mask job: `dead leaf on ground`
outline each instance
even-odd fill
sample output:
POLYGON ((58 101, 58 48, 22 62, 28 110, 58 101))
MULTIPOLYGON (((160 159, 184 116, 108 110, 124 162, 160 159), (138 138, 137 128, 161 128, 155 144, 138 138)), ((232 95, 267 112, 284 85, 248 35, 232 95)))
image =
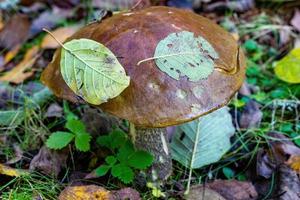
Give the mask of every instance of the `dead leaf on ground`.
POLYGON ((225 199, 230 200, 251 200, 256 199, 258 195, 254 187, 251 182, 246 182, 234 180, 216 180, 214 181, 206 184, 205 187, 207 187, 217 192, 225 198, 225 199))
POLYGON ((23 14, 16 14, 12 17, 11 17, 9 21, 8 21, 0 32, 0 46, 3 48, 12 49, 18 45, 23 44, 21 43, 25 42, 28 37, 30 26, 30 22, 28 16, 27 16, 23 14))
POLYGON ((3 16, 1 10, 0 13, 0 32, 4 26, 3 16))
POLYGON ((243 128, 247 129, 248 128, 252 128, 259 127, 260 124, 262 119, 263 114, 261 110, 259 108, 260 105, 255 101, 251 99, 246 103, 246 104, 241 114, 240 121, 240 127, 243 128))
POLYGON ((290 165, 291 170, 292 169, 299 174, 300 174, 300 155, 294 155, 290 156, 290 157, 286 163, 289 167, 290 165))
POLYGON ((284 200, 300 200, 300 180, 298 176, 297 177, 297 173, 287 166, 285 165, 281 165, 279 168, 279 181, 278 188, 275 189, 275 194, 276 198, 273 199, 284 200))
POLYGON ((69 186, 64 189, 59 196, 59 200, 104 200, 110 200, 111 198, 111 192, 102 187, 94 185, 88 185, 86 186, 69 186))
POLYGON ((293 17, 290 22, 290 23, 294 28, 300 32, 300 13, 299 9, 296 9, 293 17))
POLYGON ((141 200, 139 192, 134 189, 127 187, 129 188, 124 188, 116 191, 112 191, 113 200, 141 200))
POLYGON ((39 55, 39 50, 38 46, 33 46, 32 48, 27 51, 22 61, 16 66, 11 70, 6 73, 2 76, 0 77, 0 81, 6 81, 11 82, 17 84, 21 83, 25 80, 33 75, 34 71, 30 69, 38 57, 39 55))
POLYGON ((56 151, 48 149, 45 145, 40 150, 38 154, 31 160, 30 165, 30 170, 37 170, 49 175, 57 177, 60 172, 62 168, 66 166, 66 161, 68 157, 68 150, 66 149, 67 150, 56 151))
POLYGON ((205 187, 205 189, 202 185, 200 186, 195 186, 191 188, 189 194, 188 194, 186 199, 189 200, 226 200, 225 198, 220 195, 220 194, 213 190, 205 187))
POLYGON ((19 161, 23 158, 23 153, 24 153, 21 148, 16 142, 14 145, 13 143, 14 154, 14 158, 11 159, 6 162, 5 164, 13 164, 19 161))
MULTIPOLYGON (((81 26, 71 26, 67 27, 62 27, 54 30, 52 33, 55 37, 55 38, 61 42, 63 42, 69 37, 75 33, 80 27, 81 26)), ((47 34, 42 41, 41 48, 44 49, 55 49, 59 47, 61 47, 60 46, 54 38, 49 34, 47 34)))
POLYGON ((145 8, 151 5, 150 1, 148 0, 93 0, 93 5, 94 7, 104 9, 113 11, 120 10, 136 9, 145 8))
POLYGON ((48 108, 46 113, 45 114, 46 117, 62 117, 63 113, 63 108, 59 105, 56 103, 52 103, 48 108))
POLYGON ((0 165, 0 174, 8 176, 17 177, 24 175, 26 175, 30 173, 26 170, 21 169, 17 169, 1 164, 0 165))
POLYGON ((43 28, 49 29, 49 30, 55 27, 60 22, 73 15, 73 11, 71 10, 67 10, 61 9, 57 7, 53 6, 51 11, 45 11, 38 16, 38 17, 34 19, 30 28, 30 38, 37 34, 41 32, 43 28))
POLYGON ((191 200, 195 200, 204 195, 204 196, 203 200, 208 200, 210 199, 215 200, 219 198, 221 199, 232 200, 252 200, 257 199, 258 194, 257 193, 254 187, 251 182, 246 182, 234 180, 216 180, 210 183, 206 183, 203 192, 203 185, 200 185, 192 187, 189 196, 188 194, 188 199, 191 200))

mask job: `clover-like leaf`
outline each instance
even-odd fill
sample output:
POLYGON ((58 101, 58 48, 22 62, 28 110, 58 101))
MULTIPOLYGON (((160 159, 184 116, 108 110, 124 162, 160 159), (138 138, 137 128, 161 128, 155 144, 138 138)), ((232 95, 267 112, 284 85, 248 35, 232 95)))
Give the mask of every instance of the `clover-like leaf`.
POLYGON ((88 39, 75 39, 63 44, 61 54, 60 67, 61 65, 61 73, 64 80, 74 93, 82 98, 89 103, 96 105, 103 103, 119 95, 123 90, 129 86, 130 78, 126 74, 124 69, 115 56, 107 47, 95 41, 88 39))
POLYGON ((182 77, 186 76, 189 81, 195 82, 206 78, 213 72, 214 68, 214 60, 219 58, 218 53, 214 49, 210 43, 201 36, 196 37, 193 32, 183 31, 182 32, 174 33, 169 34, 168 36, 159 42, 156 48, 154 56, 155 62, 158 68, 173 78, 178 80, 182 77))

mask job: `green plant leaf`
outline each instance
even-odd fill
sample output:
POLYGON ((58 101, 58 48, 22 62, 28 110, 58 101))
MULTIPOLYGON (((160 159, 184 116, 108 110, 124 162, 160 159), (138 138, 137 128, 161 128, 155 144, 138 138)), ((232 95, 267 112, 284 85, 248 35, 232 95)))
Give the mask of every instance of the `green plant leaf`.
POLYGON ((227 167, 223 167, 222 170, 223 173, 227 179, 232 179, 234 177, 235 173, 231 168, 227 167))
POLYGON ((90 150, 90 144, 91 136, 87 133, 75 133, 75 147, 79 150, 85 152, 89 150, 90 150))
POLYGON ((172 157, 179 162, 185 166, 193 169, 202 167, 202 166, 210 164, 219 160, 224 153, 231 148, 230 137, 234 134, 235 130, 233 126, 231 116, 228 111, 228 108, 225 107, 215 111, 198 119, 182 125, 177 127, 177 129, 171 144, 172 157))
POLYGON ((75 93, 89 103, 96 105, 106 102, 106 101, 119 95, 123 90, 129 86, 130 78, 126 74, 124 69, 115 56, 110 50, 103 45, 95 41, 88 39, 75 39, 64 44, 61 53, 61 58, 60 63, 62 76, 66 83, 72 90, 75 93))
POLYGON ((110 166, 114 165, 117 161, 117 159, 113 156, 109 156, 105 158, 106 163, 110 165, 110 166))
POLYGON ((109 148, 110 150, 111 146, 111 139, 110 135, 105 135, 103 136, 98 136, 96 141, 97 143, 98 144, 103 147, 109 148))
POLYGON ((186 76, 189 81, 195 82, 206 78, 213 72, 214 68, 214 60, 219 57, 217 53, 209 42, 200 36, 196 37, 193 32, 183 31, 182 32, 174 33, 169 34, 168 36, 159 42, 156 48, 154 56, 155 62, 159 69, 167 74, 171 77, 177 80, 181 77, 186 76))
POLYGON ((297 49, 294 49, 287 55, 279 61, 276 64, 275 69, 275 73, 279 79, 289 83, 300 83, 300 48, 295 48, 297 49))
POLYGON ((113 149, 121 147, 126 141, 127 140, 126 135, 121 129, 117 129, 113 130, 110 134, 111 140, 111 144, 110 145, 112 149, 113 147, 113 149))
POLYGON ((145 169, 151 165, 153 161, 153 156, 147 152, 145 151, 136 151, 129 157, 128 161, 128 165, 134 168, 142 170, 145 169))
POLYGON ((133 180, 134 174, 131 168, 124 164, 120 163, 121 164, 118 164, 112 167, 112 171, 111 171, 113 176, 118 178, 123 182, 127 184, 128 183, 132 182, 133 180))
POLYGON ((67 121, 67 122, 65 126, 67 129, 74 133, 85 133, 86 131, 85 125, 84 125, 82 121, 72 118, 68 120, 67 121))
POLYGON ((67 132, 63 132, 59 131, 51 134, 51 136, 47 139, 46 144, 48 148, 55 149, 61 149, 65 147, 73 140, 74 136, 74 134, 67 132))
POLYGON ((98 167, 95 171, 95 172, 97 176, 102 176, 106 175, 109 170, 111 167, 111 166, 106 165, 102 165, 98 167))
POLYGON ((117 155, 117 159, 122 163, 126 163, 128 162, 128 158, 134 154, 135 152, 134 146, 133 146, 132 142, 128 140, 119 150, 119 151, 117 155))

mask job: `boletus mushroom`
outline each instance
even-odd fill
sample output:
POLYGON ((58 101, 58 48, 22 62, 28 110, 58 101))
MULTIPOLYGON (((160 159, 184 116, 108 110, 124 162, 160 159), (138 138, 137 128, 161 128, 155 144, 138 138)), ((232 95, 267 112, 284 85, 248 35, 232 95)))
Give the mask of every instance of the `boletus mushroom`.
MULTIPOLYGON (((150 171, 152 180, 164 180, 171 174, 172 168, 171 156, 166 138, 166 127, 190 121, 226 105, 242 84, 245 74, 245 58, 237 42, 230 34, 210 20, 189 11, 166 7, 152 7, 141 10, 125 12, 114 15, 99 22, 92 23, 84 27, 67 40, 86 38, 96 41, 104 45, 114 53, 130 78, 130 85, 118 96, 98 106, 104 111, 120 118, 128 120, 136 128, 131 127, 132 139, 136 148, 148 151, 153 154, 155 160, 150 171)), ((54 59, 44 71, 42 75, 42 80, 57 96, 77 103, 82 101, 65 83, 60 71, 60 48, 55 53, 54 59)))

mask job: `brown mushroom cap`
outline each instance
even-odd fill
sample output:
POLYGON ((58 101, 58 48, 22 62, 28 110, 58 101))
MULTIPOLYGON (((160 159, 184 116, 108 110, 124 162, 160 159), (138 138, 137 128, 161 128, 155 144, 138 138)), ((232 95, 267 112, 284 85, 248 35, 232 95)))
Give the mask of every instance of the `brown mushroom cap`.
MULTIPOLYGON (((121 13, 108 18, 101 22, 96 22, 86 26, 73 35, 69 40, 81 38, 87 38, 100 42, 110 49, 118 58, 118 59, 131 79, 130 86, 123 91, 119 96, 105 103, 98 106, 105 111, 121 118, 126 119, 138 126, 145 127, 163 127, 178 124, 192 120, 200 116, 208 113, 227 104, 236 91, 241 87, 245 74, 245 58, 237 43, 231 35, 213 22, 192 12, 168 7, 151 7, 146 9, 132 12, 121 13), (210 43, 219 55, 219 59, 215 61, 215 70, 208 77, 197 82, 192 82, 183 76, 178 80, 173 79, 157 67, 154 60, 149 61, 137 66, 138 61, 154 56, 155 49, 158 43, 172 33, 186 31, 193 32, 195 36, 201 36, 210 43), (224 73, 227 71, 231 71, 235 69, 233 73, 224 73), (224 71, 216 70, 223 67, 224 71)), ((81 101, 70 89, 65 83, 60 72, 60 49, 58 49, 52 63, 46 68, 42 75, 42 81, 59 97, 75 102, 81 101)))

